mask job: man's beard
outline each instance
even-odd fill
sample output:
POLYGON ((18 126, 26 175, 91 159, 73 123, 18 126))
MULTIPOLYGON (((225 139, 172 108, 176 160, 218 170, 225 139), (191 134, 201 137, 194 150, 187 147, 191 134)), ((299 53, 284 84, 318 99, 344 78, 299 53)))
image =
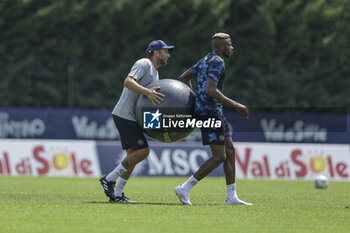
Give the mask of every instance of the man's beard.
POLYGON ((232 53, 230 52, 226 53, 223 54, 225 58, 228 58, 232 56, 232 53))
POLYGON ((158 64, 162 66, 166 65, 167 63, 167 61, 165 59, 159 58, 158 57, 157 62, 158 64))

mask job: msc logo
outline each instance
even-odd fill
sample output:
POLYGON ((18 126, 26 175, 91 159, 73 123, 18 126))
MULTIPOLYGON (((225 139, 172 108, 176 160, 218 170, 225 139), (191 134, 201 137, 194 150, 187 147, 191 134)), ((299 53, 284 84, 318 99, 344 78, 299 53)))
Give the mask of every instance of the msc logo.
POLYGON ((159 109, 157 109, 157 111, 148 112, 144 112, 143 115, 143 128, 146 129, 160 129, 161 127, 161 121, 160 117, 162 114, 163 113, 159 113, 159 109))

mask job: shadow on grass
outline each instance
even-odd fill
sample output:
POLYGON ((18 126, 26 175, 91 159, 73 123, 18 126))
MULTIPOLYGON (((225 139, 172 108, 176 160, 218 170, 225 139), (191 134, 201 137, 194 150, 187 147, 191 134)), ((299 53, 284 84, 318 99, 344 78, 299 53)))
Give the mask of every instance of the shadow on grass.
MULTIPOLYGON (((96 201, 91 201, 89 202, 83 202, 81 203, 94 204, 101 204, 118 205, 156 205, 173 206, 187 206, 180 203, 167 203, 149 202, 136 202, 132 203, 118 202, 114 202, 96 201)), ((220 205, 222 204, 193 204, 193 206, 215 206, 220 205)))

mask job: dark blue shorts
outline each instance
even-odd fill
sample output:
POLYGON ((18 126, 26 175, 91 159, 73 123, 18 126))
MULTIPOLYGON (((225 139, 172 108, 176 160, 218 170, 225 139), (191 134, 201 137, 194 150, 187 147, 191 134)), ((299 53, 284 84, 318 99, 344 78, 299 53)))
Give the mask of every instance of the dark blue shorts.
POLYGON ((130 148, 134 150, 138 150, 140 149, 147 148, 148 144, 146 139, 143 133, 141 128, 138 126, 137 122, 128 120, 114 115, 112 115, 113 117, 114 122, 119 132, 121 141, 122 147, 125 150, 130 148))
MULTIPOLYGON (((221 127, 219 128, 201 128, 202 140, 203 145, 225 145, 226 138, 228 137, 232 137, 232 133, 228 125, 226 118, 223 116, 218 116, 220 117, 215 117, 216 119, 221 121, 221 127)), ((200 119, 204 120, 208 118, 213 118, 211 117, 201 117, 197 118, 200 119)))

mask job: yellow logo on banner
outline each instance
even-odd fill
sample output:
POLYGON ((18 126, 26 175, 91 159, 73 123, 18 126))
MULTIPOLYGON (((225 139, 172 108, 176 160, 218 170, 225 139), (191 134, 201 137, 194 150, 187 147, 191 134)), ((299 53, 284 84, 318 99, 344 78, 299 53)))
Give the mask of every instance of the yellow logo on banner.
POLYGON ((324 171, 326 167, 326 163, 325 159, 321 156, 315 156, 317 157, 313 157, 310 161, 310 167, 312 171, 316 173, 324 171))
POLYGON ((54 165, 54 167, 58 170, 64 169, 68 167, 69 160, 68 156, 64 153, 58 153, 60 154, 56 154, 53 159, 54 165))

